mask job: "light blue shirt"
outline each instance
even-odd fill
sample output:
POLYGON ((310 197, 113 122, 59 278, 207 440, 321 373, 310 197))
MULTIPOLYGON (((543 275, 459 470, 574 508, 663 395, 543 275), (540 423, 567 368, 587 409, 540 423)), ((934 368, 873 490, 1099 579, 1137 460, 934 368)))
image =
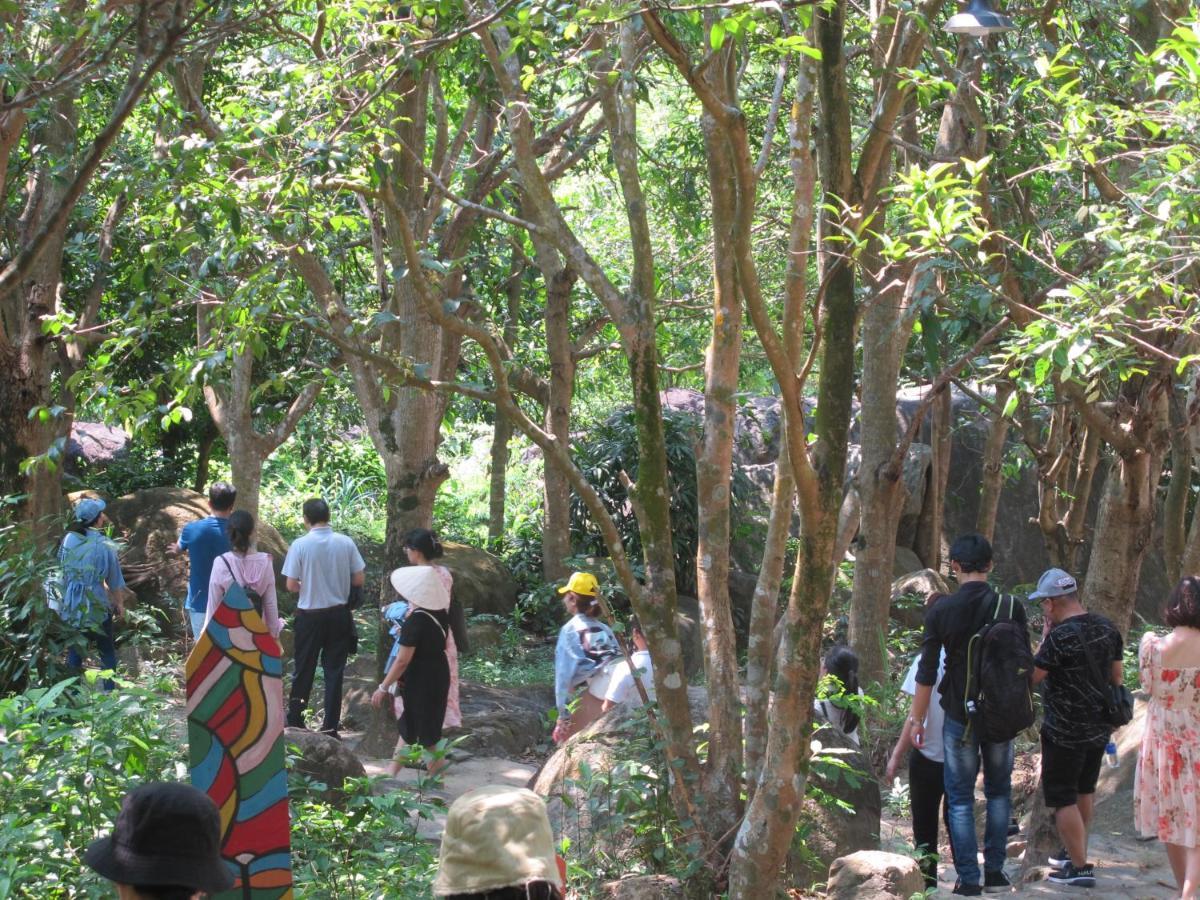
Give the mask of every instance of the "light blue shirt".
POLYGON ((111 590, 124 589, 126 584, 119 566, 115 544, 97 529, 89 529, 86 536, 69 531, 60 545, 59 559, 62 566, 64 588, 60 615, 66 621, 80 628, 98 627, 110 613, 110 605, 106 588, 111 590))
POLYGON ((588 680, 603 665, 621 655, 620 647, 611 629, 603 622, 577 613, 560 629, 555 654, 555 685, 556 705, 560 712, 565 712, 573 691, 588 680))
POLYGON ((301 582, 298 608, 306 611, 330 608, 347 603, 352 576, 364 570, 365 564, 354 542, 347 536, 334 532, 327 524, 314 527, 290 546, 283 565, 283 575, 301 582))

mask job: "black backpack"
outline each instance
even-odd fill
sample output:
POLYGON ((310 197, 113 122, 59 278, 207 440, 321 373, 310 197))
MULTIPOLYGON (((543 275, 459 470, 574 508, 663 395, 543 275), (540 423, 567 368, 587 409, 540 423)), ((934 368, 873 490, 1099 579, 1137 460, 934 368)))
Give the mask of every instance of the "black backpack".
POLYGON ((964 700, 969 732, 973 727, 978 742, 1001 743, 1009 741, 1035 721, 1032 683, 1034 660, 1026 627, 1014 619, 1015 597, 998 595, 985 622, 969 640, 967 652, 967 679, 964 700))

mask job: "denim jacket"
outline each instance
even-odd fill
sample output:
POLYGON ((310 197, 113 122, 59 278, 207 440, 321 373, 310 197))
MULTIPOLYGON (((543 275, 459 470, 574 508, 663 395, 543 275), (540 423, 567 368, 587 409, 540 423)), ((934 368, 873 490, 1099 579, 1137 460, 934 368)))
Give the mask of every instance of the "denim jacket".
POLYGON ((560 629, 555 654, 555 686, 556 704, 560 713, 564 713, 573 691, 588 680, 595 672, 621 653, 619 645, 613 632, 606 624, 588 616, 576 614, 560 629))

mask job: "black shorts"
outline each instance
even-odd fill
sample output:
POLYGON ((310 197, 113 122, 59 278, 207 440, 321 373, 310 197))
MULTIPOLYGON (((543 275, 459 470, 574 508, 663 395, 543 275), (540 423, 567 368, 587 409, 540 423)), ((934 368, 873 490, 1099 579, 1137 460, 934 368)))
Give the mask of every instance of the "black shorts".
POLYGON ((1042 751, 1042 783, 1046 805, 1054 810, 1075 805, 1079 794, 1094 794, 1106 748, 1068 748, 1059 746, 1043 735, 1041 739, 1042 751))

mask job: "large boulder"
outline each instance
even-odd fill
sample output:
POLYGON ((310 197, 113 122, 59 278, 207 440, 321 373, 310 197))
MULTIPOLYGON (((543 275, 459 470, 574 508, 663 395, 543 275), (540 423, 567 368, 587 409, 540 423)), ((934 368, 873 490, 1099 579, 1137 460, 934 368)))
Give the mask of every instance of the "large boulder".
MULTIPOLYGON (((644 715, 628 706, 618 706, 559 746, 538 772, 530 788, 546 799, 549 816, 557 838, 567 838, 584 852, 591 849, 619 857, 629 854, 635 836, 613 805, 617 785, 644 779, 657 779, 659 774, 652 766, 655 752, 644 715)), ((688 695, 693 721, 698 724, 707 720, 707 694, 703 688, 690 686, 688 695)))
MULTIPOLYGON (((122 571, 130 588, 137 594, 139 601, 161 607, 170 612, 178 610, 187 594, 189 566, 187 553, 173 553, 172 548, 185 524, 209 515, 206 496, 185 488, 159 487, 138 491, 109 502, 106 512, 114 524, 119 540, 126 546, 121 555, 122 571)), ((286 600, 281 569, 288 546, 276 529, 267 522, 259 521, 255 529, 258 548, 273 555, 281 603, 286 600)))
POLYGON ((950 588, 941 574, 930 569, 923 569, 899 576, 893 581, 891 591, 891 618, 910 628, 917 628, 923 624, 925 612, 925 598, 931 593, 950 594, 950 588))
MULTIPOLYGON (((511 758, 522 758, 534 753, 549 737, 546 713, 555 706, 553 688, 547 685, 499 688, 467 682, 460 682, 460 706, 463 722, 461 727, 446 732, 446 738, 462 738, 458 747, 477 756, 511 758)), ((345 729, 366 731, 358 751, 376 758, 390 755, 397 740, 394 719, 383 717, 371 705, 370 700, 378 680, 366 674, 348 677, 344 691, 342 723, 345 729)))
POLYGON ((910 857, 879 851, 859 851, 834 861, 829 870, 826 897, 830 900, 905 900, 924 891, 924 878, 916 861, 910 857))
POLYGON ((805 836, 802 849, 790 854, 788 864, 792 885, 801 889, 823 880, 835 859, 863 850, 878 850, 882 802, 878 781, 873 777, 870 760, 864 751, 853 744, 841 730, 825 725, 813 733, 813 758, 810 768, 810 782, 826 795, 846 804, 849 809, 827 802, 820 802, 810 794, 804 801, 797 829, 805 836))
POLYGON ((335 797, 341 795, 346 778, 365 777, 365 770, 362 763, 349 747, 330 735, 290 727, 285 729, 284 738, 286 746, 294 747, 297 753, 293 765, 293 770, 325 785, 328 796, 335 797))
POLYGON ((604 883, 601 888, 603 899, 608 900, 684 900, 687 896, 683 884, 679 879, 666 875, 643 875, 626 877, 619 880, 604 883))
POLYGON ((91 422, 73 421, 66 448, 66 469, 69 474, 78 475, 99 471, 128 452, 130 436, 122 429, 98 423, 91 422))
POLYGON ((508 569, 500 559, 484 550, 459 543, 444 542, 444 556, 439 562, 447 567, 454 575, 454 591, 456 599, 470 613, 509 616, 517 603, 518 586, 508 569))

